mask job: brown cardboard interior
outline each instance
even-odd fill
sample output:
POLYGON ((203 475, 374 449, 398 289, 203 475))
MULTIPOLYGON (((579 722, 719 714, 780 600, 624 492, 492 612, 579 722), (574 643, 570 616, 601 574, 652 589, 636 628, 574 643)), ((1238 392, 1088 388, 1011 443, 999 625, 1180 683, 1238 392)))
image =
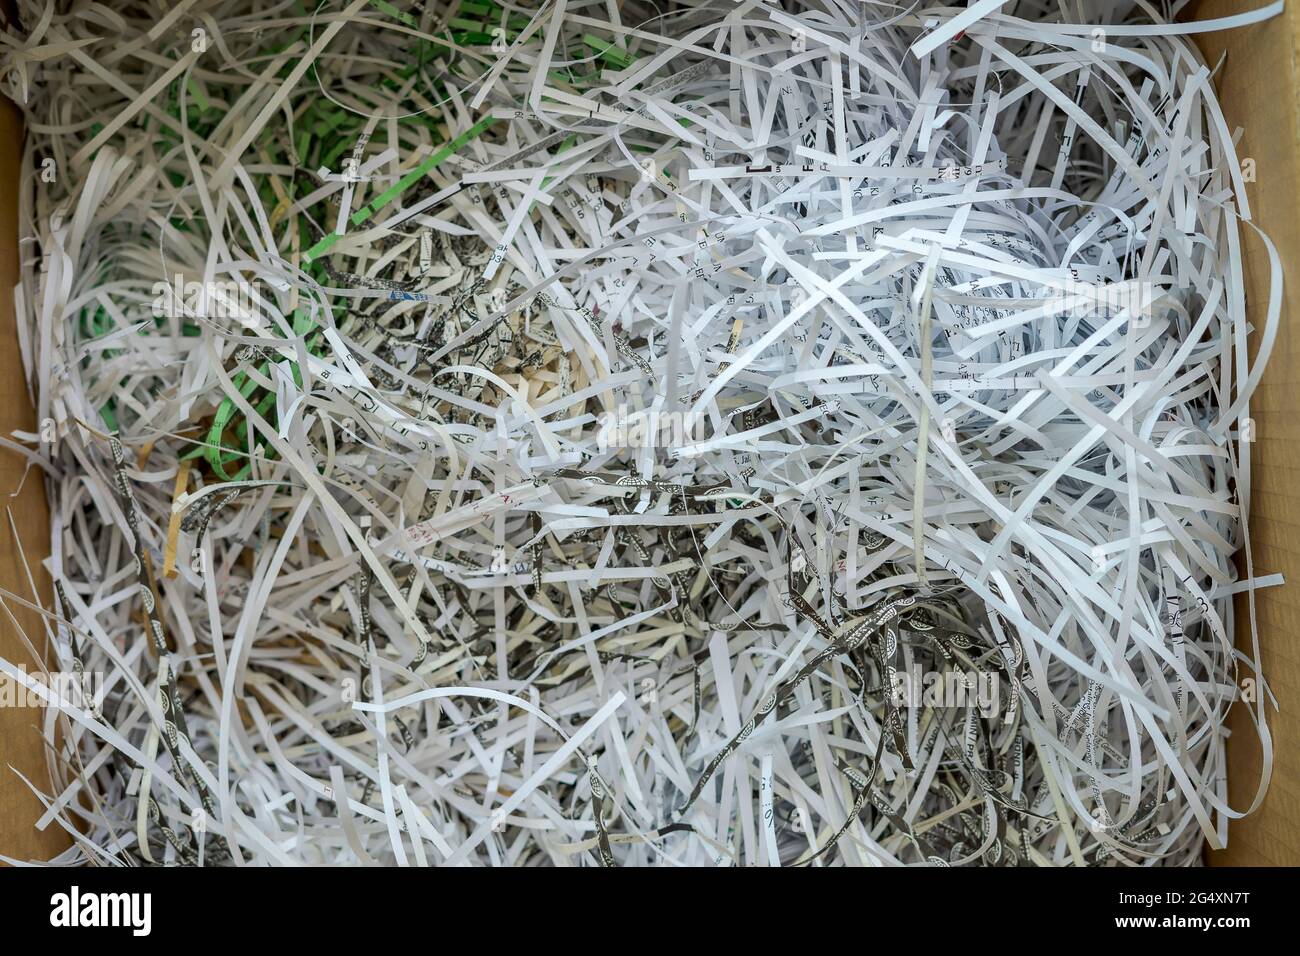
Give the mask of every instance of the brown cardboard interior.
MULTIPOLYGON (((1272 777, 1267 797, 1257 812, 1230 825, 1228 849, 1207 853, 1207 863, 1230 865, 1300 865, 1300 727, 1295 703, 1300 682, 1300 655, 1289 643, 1300 628, 1300 483, 1300 418, 1295 409, 1300 379, 1300 342, 1290 327, 1299 293, 1293 269, 1300 258, 1300 81, 1296 68, 1296 47, 1300 32, 1300 3, 1290 0, 1281 16, 1253 26, 1205 35, 1199 43, 1211 68, 1226 50, 1227 58, 1215 82, 1229 127, 1242 127, 1239 156, 1255 160, 1256 181, 1246 186, 1253 220, 1274 241, 1288 275, 1279 334, 1268 370, 1250 406, 1257 440, 1251 447, 1251 546, 1257 573, 1282 572, 1288 584, 1259 592, 1255 601, 1264 674, 1281 708, 1269 713, 1269 727, 1275 746, 1272 777)), ((1261 754, 1246 709, 1236 706, 1229 720, 1229 788, 1232 808, 1243 811, 1253 801, 1261 771, 1261 754)), ((1242 231, 1246 257, 1248 308, 1251 317, 1262 316, 1269 280, 1267 259, 1260 241, 1248 227, 1242 231)), ((1196 19, 1214 18, 1261 7, 1261 0, 1202 0, 1195 12, 1196 19)), ((1238 645, 1248 649, 1247 601, 1239 600, 1237 606, 1238 645)))
MULTIPOLYGON (((40 671, 20 636, 24 633, 40 653, 45 651, 47 636, 39 614, 19 602, 38 603, 30 582, 35 582, 41 606, 50 607, 50 581, 41 563, 48 553, 49 521, 40 469, 27 470, 27 462, 15 452, 0 447, 0 499, 5 513, 0 514, 0 586, 5 607, 0 615, 0 654, 15 663, 25 663, 29 673, 40 671)), ((39 728, 44 712, 35 708, 4 706, 0 708, 0 854, 20 859, 46 859, 68 845, 69 837, 56 826, 40 832, 32 826, 44 808, 15 770, 46 792, 52 790, 39 728)), ((0 433, 7 436, 16 429, 36 432, 35 415, 27 390, 17 338, 12 290, 18 279, 18 195, 21 117, 15 105, 0 97, 0 291, 0 433)))
MULTIPOLYGON (((1289 585, 1260 592, 1255 601, 1265 675, 1282 709, 1269 713, 1270 730, 1277 745, 1269 793, 1259 810, 1248 819, 1232 822, 1228 849, 1207 854, 1207 863, 1233 865, 1300 865, 1300 717, 1294 704, 1300 681, 1300 650, 1290 647, 1290 635, 1300 631, 1300 465, 1300 416, 1295 413, 1295 397, 1300 391, 1300 344, 1288 327, 1297 294, 1295 281, 1287 287, 1280 332, 1272 360, 1251 408, 1258 438, 1252 448, 1252 549, 1258 573, 1283 572, 1289 585)), ((1224 51, 1229 55, 1215 82, 1230 126, 1243 127, 1239 155, 1255 159, 1257 180, 1248 186, 1254 221, 1269 234, 1288 268, 1300 261, 1300 85, 1296 62, 1300 25, 1300 2, 1290 0, 1282 16, 1252 27, 1201 36, 1198 41, 1212 67, 1224 51)), ((0 708, 0 854, 23 859, 45 859, 68 844, 67 835, 51 827, 40 834, 32 826, 42 807, 10 766, 48 790, 48 771, 38 731, 39 714, 27 708, 0 708)), ((17 111, 6 101, 0 103, 0 290, 0 434, 36 430, 16 341, 12 289, 17 280, 17 189, 21 135, 17 111)), ((30 601, 33 595, 9 525, 16 527, 46 608, 50 583, 40 564, 48 549, 48 520, 44 495, 34 471, 23 484, 24 462, 14 453, 0 447, 0 494, 9 512, 0 517, 0 586, 30 601), (21 494, 9 497, 22 484, 21 494)), ((1229 769, 1231 805, 1240 811, 1252 801, 1260 774, 1260 755, 1246 710, 1238 706, 1230 719, 1229 769)), ((38 616, 4 595, 8 612, 0 623, 0 654, 15 662, 29 659, 14 622, 41 648, 46 637, 38 616)), ((1267 295, 1268 273, 1260 242, 1244 229, 1250 314, 1259 315, 1267 295)), ((1198 20, 1258 8, 1264 0, 1202 0, 1194 12, 1198 20)), ((1238 605, 1238 621, 1246 621, 1246 601, 1238 605)), ((1243 647, 1249 639, 1243 624, 1238 626, 1243 647)))

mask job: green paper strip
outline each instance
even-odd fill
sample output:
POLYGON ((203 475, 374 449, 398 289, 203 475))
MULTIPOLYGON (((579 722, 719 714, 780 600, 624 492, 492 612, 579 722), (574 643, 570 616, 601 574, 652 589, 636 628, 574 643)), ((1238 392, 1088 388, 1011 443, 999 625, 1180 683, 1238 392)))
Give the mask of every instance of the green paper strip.
POLYGON ((413 27, 418 27, 418 21, 413 17, 399 10, 394 6, 384 0, 370 0, 371 5, 375 7, 384 13, 399 20, 408 26, 413 27))
POLYGON ((205 111, 210 108, 210 103, 202 91, 200 86, 192 76, 187 79, 187 88, 191 96, 199 107, 200 111, 205 111))
MULTIPOLYGON (((360 225, 396 198, 444 160, 456 153, 495 122, 497 118, 489 116, 481 120, 419 164, 393 186, 377 197, 368 205, 356 211, 349 220, 354 227, 360 225)), ((338 234, 332 233, 326 236, 304 254, 304 262, 309 263, 331 247, 340 238, 338 234)))
POLYGON ((447 158, 454 154, 496 122, 496 117, 488 116, 458 136, 418 165, 397 183, 379 196, 369 205, 354 215, 351 220, 355 226, 365 220, 361 212, 371 215, 381 209, 447 158))
POLYGON ((619 69, 626 69, 635 62, 636 58, 624 50, 591 34, 585 34, 582 39, 585 44, 597 52, 600 58, 619 69))

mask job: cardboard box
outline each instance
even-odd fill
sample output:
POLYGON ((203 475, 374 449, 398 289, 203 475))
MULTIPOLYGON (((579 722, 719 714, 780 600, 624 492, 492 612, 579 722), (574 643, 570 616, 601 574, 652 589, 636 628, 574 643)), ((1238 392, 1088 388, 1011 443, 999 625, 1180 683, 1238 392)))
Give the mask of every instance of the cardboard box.
MULTIPOLYGON (((21 638, 19 627, 40 651, 46 651, 47 634, 40 614, 24 606, 19 600, 50 607, 51 583, 41 563, 49 553, 49 523, 44 482, 38 469, 27 470, 27 461, 10 449, 0 448, 0 501, 5 513, 0 515, 0 583, 1 593, 7 613, 0 614, 0 654, 15 662, 27 662, 29 671, 37 669, 21 638)), ((0 434, 7 436, 17 429, 35 433, 38 429, 19 354, 12 290, 18 280, 18 192, 22 118, 14 104, 0 96, 0 290, 0 434)), ((40 731, 43 713, 35 708, 0 707, 0 854, 21 859, 48 858, 69 844, 69 836, 57 827, 38 832, 32 825, 44 809, 14 769, 48 792, 52 789, 40 731)))
MULTIPOLYGON (((1265 676, 1282 709, 1269 712, 1275 761, 1268 795, 1256 814, 1230 824, 1228 849, 1207 854, 1207 862, 1218 865, 1300 865, 1300 708, 1295 704, 1300 683, 1300 648, 1290 644, 1300 630, 1300 358, 1300 341, 1290 326, 1300 291, 1300 47, 1300 0, 1291 0, 1281 16, 1255 26, 1197 37, 1211 67, 1226 50, 1227 59, 1215 82, 1229 125, 1244 128, 1238 154, 1255 160, 1256 180, 1248 186, 1254 221, 1270 236, 1289 271, 1281 328, 1269 368, 1251 405, 1257 440, 1251 448, 1251 536, 1255 566, 1260 573, 1283 572, 1289 584, 1260 592, 1255 601, 1265 676)), ((51 787, 35 710, 0 707, 0 854, 23 859, 47 858, 69 844, 67 835, 53 827, 39 833, 31 826, 43 809, 10 765, 47 790, 51 787)), ((21 135, 17 109, 4 100, 0 104, 0 290, 0 429, 0 434, 37 430, 17 347, 11 290, 17 280, 17 188, 21 135)), ((9 509, 0 519, 0 586, 31 602, 32 592, 10 528, 16 528, 44 606, 50 607, 50 582, 40 563, 48 553, 48 519, 45 496, 36 471, 23 483, 25 463, 14 453, 0 447, 0 499, 9 509), (22 483, 20 495, 8 497, 22 483)), ((1237 706, 1230 719, 1229 767, 1231 806, 1242 810, 1252 802, 1261 772, 1260 754, 1248 713, 1237 706)), ((4 595, 9 615, 0 622, 0 653, 15 662, 28 659, 14 621, 43 648, 47 636, 39 615, 4 595)), ((1260 314, 1268 292, 1267 262, 1258 239, 1245 228, 1248 305, 1251 315, 1260 314)), ((1265 0, 1202 0, 1193 12, 1196 19, 1209 19, 1260 7, 1265 0)), ((1237 607, 1238 622, 1249 620, 1246 600, 1237 607)), ((1249 645, 1248 629, 1239 623, 1239 643, 1249 645)))
MULTIPOLYGON (((1250 407, 1257 440, 1251 447, 1251 545, 1257 573, 1283 573, 1288 584, 1259 592, 1254 601, 1265 676, 1280 706, 1267 717, 1274 745, 1274 766, 1267 796, 1256 814, 1230 824, 1228 848, 1205 854, 1212 865, 1300 865, 1300 716, 1296 704, 1300 687, 1300 650, 1290 644, 1300 629, 1300 407, 1300 341, 1291 325, 1300 299, 1300 72, 1296 59, 1300 33, 1300 2, 1289 0, 1282 15, 1251 27, 1203 35, 1198 42, 1211 68, 1225 51, 1228 57, 1214 82, 1230 127, 1242 127, 1238 156, 1255 160, 1256 181, 1247 185, 1253 220, 1274 242, 1287 273, 1281 326, 1270 364, 1250 407)), ((1230 805, 1239 811, 1250 806, 1258 786, 1262 759, 1246 709, 1237 706, 1230 717, 1229 768, 1230 805)), ((1268 265, 1261 241, 1248 229, 1242 229, 1249 315, 1262 315, 1268 292, 1268 265)), ((1262 0, 1202 0, 1194 11, 1196 20, 1221 17, 1263 6, 1262 0)), ((1237 601, 1238 646, 1249 647, 1248 602, 1237 601)))

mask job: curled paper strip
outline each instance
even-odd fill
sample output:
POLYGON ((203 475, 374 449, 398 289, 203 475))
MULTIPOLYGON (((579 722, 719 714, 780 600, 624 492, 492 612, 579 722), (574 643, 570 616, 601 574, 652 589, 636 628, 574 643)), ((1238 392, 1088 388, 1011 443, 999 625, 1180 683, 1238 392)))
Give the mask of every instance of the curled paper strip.
MULTIPOLYGON (((1253 163, 1239 155, 1186 25, 1154 21, 1152 5, 1099 0, 1075 23, 1049 0, 957 5, 744 1, 732 4, 407 2, 194 0, 163 15, 25 2, 2 50, 8 86, 27 112, 18 303, 24 360, 43 424, 35 442, 53 501, 50 632, 61 669, 103 677, 96 701, 62 700, 16 662, 0 661, 5 678, 44 699, 51 778, 30 783, 75 842, 60 863, 515 865, 1184 865, 1228 837, 1224 756, 1228 708, 1248 707, 1271 765, 1259 655, 1235 650, 1232 596, 1281 582, 1248 561, 1249 403, 1277 333, 1283 272, 1267 238, 1270 301, 1246 304, 1241 257, 1253 163)), ((1212 26, 1226 29, 1277 13, 1277 3, 1212 26)))

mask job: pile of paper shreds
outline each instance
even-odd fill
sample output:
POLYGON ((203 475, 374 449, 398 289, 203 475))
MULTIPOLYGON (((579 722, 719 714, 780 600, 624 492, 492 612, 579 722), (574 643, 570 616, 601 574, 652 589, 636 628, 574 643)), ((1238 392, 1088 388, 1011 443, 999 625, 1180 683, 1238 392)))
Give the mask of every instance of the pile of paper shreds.
POLYGON ((1226 716, 1234 702, 1249 709, 1271 763, 1257 653, 1235 652, 1232 597, 1279 581, 1251 571, 1246 526, 1252 393, 1279 324, 1281 264, 1250 222, 1251 160, 1239 156, 1190 33, 1259 21, 1282 6, 1195 26, 1152 21, 1152 5, 1098 0, 1070 23, 1058 3, 729 2, 212 0, 91 5, 20 2, 20 24, 2 38, 7 89, 26 111, 17 314, 42 433, 14 437, 46 478, 52 507, 46 634, 53 672, 85 675, 72 694, 21 661, 0 666, 43 700, 51 773, 28 782, 75 843, 62 862, 604 865, 1183 865, 1227 837, 1226 716), (1272 294, 1246 308, 1241 251, 1248 232, 1272 294))

